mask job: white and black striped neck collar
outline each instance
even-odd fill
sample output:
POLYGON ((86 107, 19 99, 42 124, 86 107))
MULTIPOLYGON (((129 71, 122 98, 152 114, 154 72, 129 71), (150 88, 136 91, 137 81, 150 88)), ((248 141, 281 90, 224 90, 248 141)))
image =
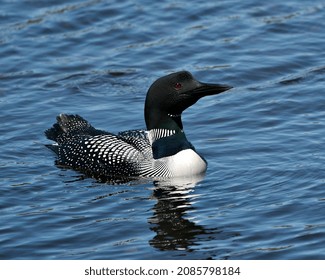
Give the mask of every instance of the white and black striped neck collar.
MULTIPOLYGON (((148 137, 151 144, 155 142, 157 140, 162 138, 171 136, 176 134, 177 133, 176 130, 160 128, 155 128, 157 129, 152 129, 148 131, 148 137)), ((181 132, 183 132, 182 130, 181 132)))

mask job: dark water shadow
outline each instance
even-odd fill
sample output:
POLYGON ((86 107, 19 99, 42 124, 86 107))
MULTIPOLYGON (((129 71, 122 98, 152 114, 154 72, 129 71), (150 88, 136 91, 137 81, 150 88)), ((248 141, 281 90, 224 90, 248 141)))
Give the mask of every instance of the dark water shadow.
MULTIPOLYGON (((209 241, 228 239, 238 235, 238 233, 230 232, 226 229, 215 226, 208 226, 200 224, 200 221, 195 219, 195 214, 199 209, 194 205, 201 199, 199 193, 195 191, 206 174, 188 178, 167 179, 159 178, 144 178, 140 179, 124 178, 92 177, 96 182, 96 188, 98 184, 116 186, 118 185, 132 187, 127 189, 123 188, 116 192, 105 195, 96 196, 92 201, 97 201, 110 196, 123 193, 132 192, 133 187, 146 185, 153 191, 145 199, 156 201, 150 210, 147 220, 150 230, 155 234, 148 242, 150 246, 159 251, 175 253, 187 258, 200 259, 215 259, 219 254, 219 248, 209 248, 209 241)), ((68 182, 78 182, 91 178, 85 174, 80 173, 73 179, 68 182)), ((60 166, 58 166, 63 169, 70 169, 60 166)))
POLYGON ((190 178, 174 181, 158 181, 154 182, 155 187, 153 191, 153 197, 157 202, 152 209, 152 216, 148 218, 148 222, 152 231, 155 232, 155 236, 149 241, 150 246, 162 251, 178 251, 193 252, 193 247, 197 241, 197 236, 208 234, 208 230, 206 230, 204 226, 198 224, 193 220, 191 218, 192 216, 188 214, 196 211, 193 202, 198 197, 194 193, 194 189, 198 182, 202 180, 204 176, 190 178))

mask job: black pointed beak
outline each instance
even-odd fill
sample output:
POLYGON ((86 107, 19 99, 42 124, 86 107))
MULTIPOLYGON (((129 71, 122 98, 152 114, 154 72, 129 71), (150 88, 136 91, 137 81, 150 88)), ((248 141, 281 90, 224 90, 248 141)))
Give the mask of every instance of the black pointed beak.
POLYGON ((200 83, 199 83, 199 86, 195 89, 191 91, 193 95, 196 95, 197 97, 201 97, 205 96, 218 94, 228 90, 232 89, 233 87, 227 85, 221 84, 200 83))

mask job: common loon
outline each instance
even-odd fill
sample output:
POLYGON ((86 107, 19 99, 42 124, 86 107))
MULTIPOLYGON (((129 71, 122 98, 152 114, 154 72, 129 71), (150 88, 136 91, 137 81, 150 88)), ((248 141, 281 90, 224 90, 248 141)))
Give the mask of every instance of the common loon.
POLYGON ((198 81, 188 71, 180 71, 160 78, 151 85, 146 96, 144 112, 147 130, 134 130, 126 131, 115 134, 96 129, 78 115, 60 114, 52 128, 45 131, 46 138, 57 142, 47 146, 58 155, 57 164, 73 168, 94 177, 115 178, 136 178, 140 177, 161 178, 171 178, 193 176, 204 173, 208 167, 204 158, 197 153, 192 145, 187 139, 184 132, 181 117, 182 112, 204 96, 217 94, 232 89, 226 85, 202 83, 198 81))

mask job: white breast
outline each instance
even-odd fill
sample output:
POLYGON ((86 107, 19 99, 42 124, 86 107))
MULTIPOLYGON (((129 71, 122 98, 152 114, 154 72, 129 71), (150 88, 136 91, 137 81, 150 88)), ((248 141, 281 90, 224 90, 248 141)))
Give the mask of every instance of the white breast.
POLYGON ((205 172, 207 168, 207 164, 206 163, 194 150, 190 149, 186 149, 181 151, 174 155, 173 156, 165 157, 164 160, 167 165, 168 170, 172 173, 172 177, 176 177, 191 176, 201 174, 205 172))

